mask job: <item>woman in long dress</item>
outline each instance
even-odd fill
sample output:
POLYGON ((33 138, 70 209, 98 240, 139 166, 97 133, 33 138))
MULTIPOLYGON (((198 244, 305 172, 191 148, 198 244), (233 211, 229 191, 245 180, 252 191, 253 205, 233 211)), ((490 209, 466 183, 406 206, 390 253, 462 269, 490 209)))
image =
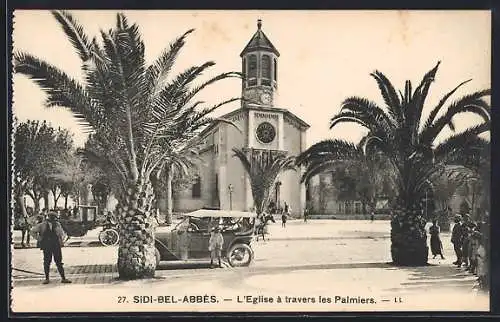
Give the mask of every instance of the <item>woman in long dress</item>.
POLYGON ((437 224, 437 220, 433 220, 432 222, 432 226, 430 227, 429 232, 431 236, 430 243, 431 247, 431 251, 433 255, 433 259, 434 258, 438 255, 440 255, 443 260, 444 258, 442 248, 442 242, 441 242, 439 234, 440 234, 440 229, 438 225, 437 224))

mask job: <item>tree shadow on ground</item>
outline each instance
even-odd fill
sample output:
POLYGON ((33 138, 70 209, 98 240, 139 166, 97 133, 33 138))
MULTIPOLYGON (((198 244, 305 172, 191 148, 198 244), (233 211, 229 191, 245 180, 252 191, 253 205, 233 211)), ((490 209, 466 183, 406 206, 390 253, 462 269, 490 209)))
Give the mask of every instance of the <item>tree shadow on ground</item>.
MULTIPOLYGON (((408 281, 400 284, 407 289, 415 290, 436 289, 451 288, 472 290, 476 282, 477 277, 467 271, 463 268, 457 268, 456 266, 446 265, 435 265, 429 264, 425 266, 413 267, 392 267, 387 269, 396 269, 407 272, 409 275, 408 281)), ((388 291, 395 291, 398 289, 388 289, 388 291)))

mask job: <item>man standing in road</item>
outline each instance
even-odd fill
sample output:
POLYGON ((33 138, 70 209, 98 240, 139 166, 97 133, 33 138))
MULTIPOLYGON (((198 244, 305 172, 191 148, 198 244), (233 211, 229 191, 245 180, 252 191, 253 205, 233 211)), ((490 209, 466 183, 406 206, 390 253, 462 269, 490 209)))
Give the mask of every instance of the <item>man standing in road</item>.
POLYGON ((457 214, 454 221, 455 223, 452 231, 451 240, 454 246, 454 249, 457 259, 453 264, 457 265, 459 267, 461 266, 463 258, 462 248, 463 240, 463 229, 461 221, 461 216, 457 214))
POLYGON ((71 280, 66 279, 62 260, 62 248, 65 238, 65 233, 60 223, 59 224, 57 213, 53 212, 49 212, 46 220, 36 225, 31 231, 34 238, 36 238, 38 242, 37 244, 43 252, 43 261, 45 277, 43 284, 48 284, 50 281, 50 265, 53 257, 59 273, 62 279, 62 283, 71 283, 71 280))

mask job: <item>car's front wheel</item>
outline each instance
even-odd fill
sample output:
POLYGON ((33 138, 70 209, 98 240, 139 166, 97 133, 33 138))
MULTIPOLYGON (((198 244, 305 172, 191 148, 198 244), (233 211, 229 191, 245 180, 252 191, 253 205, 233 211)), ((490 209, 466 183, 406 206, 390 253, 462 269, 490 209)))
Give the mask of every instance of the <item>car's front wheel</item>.
POLYGON ((238 267, 249 266, 253 259, 254 255, 253 249, 249 245, 245 244, 234 244, 229 250, 227 254, 229 264, 233 267, 238 267))

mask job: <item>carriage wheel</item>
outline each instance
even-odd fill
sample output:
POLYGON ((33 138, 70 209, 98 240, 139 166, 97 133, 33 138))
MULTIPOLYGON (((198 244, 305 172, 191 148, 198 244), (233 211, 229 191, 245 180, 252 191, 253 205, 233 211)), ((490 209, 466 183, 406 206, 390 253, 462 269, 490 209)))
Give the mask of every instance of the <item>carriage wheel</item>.
POLYGON ((113 230, 112 228, 101 231, 98 236, 99 240, 103 246, 113 246, 119 243, 119 236, 118 232, 114 229, 113 230))

